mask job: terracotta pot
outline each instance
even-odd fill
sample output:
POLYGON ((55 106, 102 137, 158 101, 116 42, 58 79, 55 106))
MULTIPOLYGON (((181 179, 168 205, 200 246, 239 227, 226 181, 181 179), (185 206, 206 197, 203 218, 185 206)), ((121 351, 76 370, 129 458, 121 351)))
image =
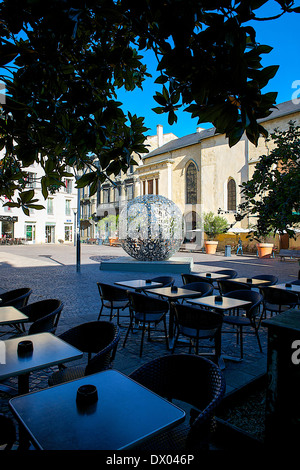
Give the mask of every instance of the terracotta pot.
POLYGON ((206 253, 209 254, 215 254, 217 249, 218 241, 205 241, 205 245, 206 253))
POLYGON ((258 256, 260 258, 270 258, 272 255, 272 250, 274 245, 271 243, 259 243, 257 244, 258 256))

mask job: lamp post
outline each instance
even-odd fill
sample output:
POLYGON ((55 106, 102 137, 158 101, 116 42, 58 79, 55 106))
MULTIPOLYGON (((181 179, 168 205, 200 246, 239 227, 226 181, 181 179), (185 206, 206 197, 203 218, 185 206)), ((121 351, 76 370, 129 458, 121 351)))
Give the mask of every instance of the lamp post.
POLYGON ((77 208, 73 208, 74 216, 74 228, 76 228, 76 242, 75 241, 75 236, 74 239, 74 247, 76 243, 76 269, 77 270, 75 271, 80 272, 80 267, 81 251, 80 230, 80 191, 78 187, 77 192, 77 208), (77 224, 75 223, 76 221, 77 219, 77 224), (77 214, 77 218, 76 220, 76 216, 77 214))

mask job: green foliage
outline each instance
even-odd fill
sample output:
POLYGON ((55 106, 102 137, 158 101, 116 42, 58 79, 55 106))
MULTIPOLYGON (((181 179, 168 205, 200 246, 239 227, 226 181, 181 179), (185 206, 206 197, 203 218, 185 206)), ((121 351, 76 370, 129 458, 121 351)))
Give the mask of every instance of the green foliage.
POLYGON ((215 216, 213 212, 211 212, 203 214, 203 225, 204 231, 209 238, 209 239, 213 239, 219 234, 227 232, 229 226, 228 222, 225 217, 219 215, 215 216))
POLYGON ((253 231, 254 236, 259 239, 267 236, 272 232, 276 232, 283 233, 285 230, 290 236, 295 237, 295 228, 300 224, 300 127, 295 125, 295 122, 291 121, 287 130, 281 130, 275 129, 266 142, 270 149, 269 153, 260 157, 251 180, 243 184, 241 192, 244 200, 239 209, 239 219, 247 216, 253 218, 257 218, 253 231))
MULTIPOLYGON (((108 177, 127 170, 134 152, 138 155, 146 152, 144 118, 124 112, 115 95, 119 87, 131 92, 136 88, 142 89, 145 78, 149 76, 141 51, 151 49, 157 56, 159 77, 155 82, 163 89, 155 93, 156 113, 167 113, 170 125, 177 121, 176 111, 181 107, 202 122, 211 122, 218 132, 225 133, 231 146, 238 142, 244 132, 254 144, 266 132, 256 120, 269 116, 276 99, 276 93, 263 94, 261 90, 276 73, 277 66, 261 67, 261 56, 270 52, 271 47, 257 43, 254 29, 248 25, 249 20, 255 20, 257 9, 268 1, 247 0, 233 2, 188 0, 167 0, 160 2, 153 0, 89 0, 85 2, 70 0, 54 0, 47 2, 40 0, 3 0, 0 5, 0 62, 3 72, 0 78, 6 85, 6 102, 0 109, 0 148, 5 155, 1 162, 0 175, 0 194, 10 198, 27 189, 24 183, 25 168, 36 162, 42 165, 45 174, 41 181, 43 197, 60 188, 69 165, 75 172, 88 169, 89 176, 78 179, 78 186, 90 185, 92 193, 108 177)), ((277 0, 283 13, 299 11, 290 0, 277 0)), ((22 205, 21 199, 17 197, 17 204, 22 205)))

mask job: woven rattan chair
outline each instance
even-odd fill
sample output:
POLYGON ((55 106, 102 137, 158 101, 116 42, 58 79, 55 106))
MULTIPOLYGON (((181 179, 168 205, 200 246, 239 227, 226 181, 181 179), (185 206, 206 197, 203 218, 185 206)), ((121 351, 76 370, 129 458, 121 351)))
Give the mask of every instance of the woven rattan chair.
POLYGON ((175 303, 171 305, 174 310, 176 322, 175 324, 176 332, 172 353, 173 353, 178 343, 179 336, 182 335, 190 339, 189 346, 189 354, 192 350, 192 346, 194 346, 196 355, 199 353, 199 341, 207 339, 213 341, 214 347, 214 361, 217 363, 221 353, 221 330, 223 319, 223 315, 220 313, 214 312, 185 304, 184 305, 175 303))
MULTIPOLYGON (((14 307, 19 310, 20 310, 27 305, 30 296, 33 291, 29 288, 20 288, 9 291, 0 294, 0 306, 2 307, 6 306, 10 306, 14 307)), ((15 324, 5 325, 9 328, 11 328, 11 331, 15 331, 18 334, 22 333, 26 330, 23 323, 21 324, 15 324)), ((3 330, 1 330, 2 335, 1 336, 7 333, 11 332, 6 328, 3 330)))
POLYGON ((18 309, 19 309, 27 305, 30 296, 32 292, 33 291, 29 288, 18 288, 20 289, 16 289, 5 292, 0 294, 1 301, 0 302, 0 306, 12 306, 18 309))
POLYGON ((225 279, 223 280, 219 280, 217 281, 220 294, 224 295, 230 292, 242 290, 251 290, 251 287, 245 284, 225 279))
POLYGON ((84 353, 87 353, 87 364, 82 364, 78 366, 62 367, 60 371, 56 372, 49 377, 48 382, 50 386, 79 378, 110 368, 115 357, 120 337, 120 332, 119 327, 111 322, 103 321, 94 321, 81 324, 74 327, 59 335, 59 338, 65 341, 69 344, 75 347, 84 353))
POLYGON ((298 303, 298 296, 296 293, 267 286, 260 288, 260 292, 263 297, 263 317, 266 318, 268 311, 271 317, 274 314, 278 314, 291 308, 294 308, 298 303))
POLYGON ((0 447, 4 450, 11 450, 16 440, 16 431, 14 423, 12 419, 8 416, 4 414, 0 414, 0 447))
POLYGON ((173 277, 169 276, 157 276, 159 277, 152 278, 151 281, 154 282, 162 283, 164 285, 161 287, 169 287, 174 285, 175 280, 173 277))
POLYGON ((166 315, 169 309, 169 303, 166 301, 158 298, 150 297, 142 293, 133 292, 127 291, 130 304, 130 323, 122 346, 125 347, 130 330, 133 331, 133 325, 140 323, 142 331, 140 351, 140 357, 142 356, 144 339, 146 328, 148 328, 148 339, 150 342, 150 328, 151 324, 157 325, 161 322, 163 322, 166 341, 168 349, 168 338, 166 320, 166 315))
POLYGON ((181 274, 182 280, 184 284, 189 284, 193 282, 205 282, 211 284, 212 286, 214 282, 213 279, 209 278, 210 277, 203 276, 196 274, 191 274, 187 273, 185 274, 181 274))
POLYGON ((184 284, 182 287, 182 288, 199 292, 199 297, 201 297, 211 295, 213 294, 213 287, 210 283, 204 282, 190 282, 192 283, 184 284))
POLYGON ((38 319, 31 324, 28 330, 28 334, 34 334, 48 332, 54 334, 56 333, 56 331, 60 317, 61 311, 63 307, 61 304, 61 308, 53 312, 38 319))
POLYGON ((120 327, 120 317, 128 316, 130 315, 120 315, 120 310, 125 310, 129 306, 129 302, 126 289, 116 286, 109 284, 97 282, 99 292, 101 301, 101 307, 99 312, 98 319, 99 320, 101 316, 109 316, 111 322, 115 315, 117 316, 117 323, 120 327), (109 315, 105 315, 102 312, 104 307, 110 309, 109 315), (114 310, 116 310, 116 315, 113 314, 114 310))
POLYGON ((175 452, 180 454, 187 451, 195 454, 199 451, 208 448, 214 414, 225 393, 225 380, 219 368, 211 361, 199 356, 184 354, 175 354, 157 358, 141 366, 130 375, 131 378, 154 392, 170 401, 174 399, 182 401, 192 406, 190 419, 186 418, 185 422, 178 426, 144 442, 139 446, 140 450, 158 453, 175 452))
POLYGON ((28 304, 24 307, 19 309, 23 314, 27 315, 29 319, 26 325, 32 323, 32 324, 37 321, 48 315, 53 314, 54 316, 53 324, 53 328, 56 329, 58 324, 61 313, 64 305, 60 300, 56 299, 47 299, 28 304))
MULTIPOLYGON (((234 327, 234 331, 237 335, 237 340, 240 344, 240 359, 243 359, 243 334, 251 332, 256 336, 260 352, 262 352, 262 349, 258 331, 260 327, 262 317, 260 312, 260 308, 263 298, 259 292, 245 289, 246 290, 235 291, 225 294, 224 297, 228 297, 247 301, 251 302, 248 307, 247 305, 239 309, 239 315, 224 315, 223 323, 234 327), (243 329, 250 326, 250 331, 243 329)), ((224 332, 228 332, 225 329, 224 332)))

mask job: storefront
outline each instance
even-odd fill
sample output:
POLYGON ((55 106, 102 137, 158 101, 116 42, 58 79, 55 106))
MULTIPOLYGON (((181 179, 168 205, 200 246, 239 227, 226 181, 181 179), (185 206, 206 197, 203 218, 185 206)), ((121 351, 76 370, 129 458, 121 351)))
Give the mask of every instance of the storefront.
POLYGON ((1 234, 1 238, 5 238, 12 239, 14 238, 14 223, 18 221, 18 217, 16 216, 7 216, 1 215, 0 218, 1 234))

